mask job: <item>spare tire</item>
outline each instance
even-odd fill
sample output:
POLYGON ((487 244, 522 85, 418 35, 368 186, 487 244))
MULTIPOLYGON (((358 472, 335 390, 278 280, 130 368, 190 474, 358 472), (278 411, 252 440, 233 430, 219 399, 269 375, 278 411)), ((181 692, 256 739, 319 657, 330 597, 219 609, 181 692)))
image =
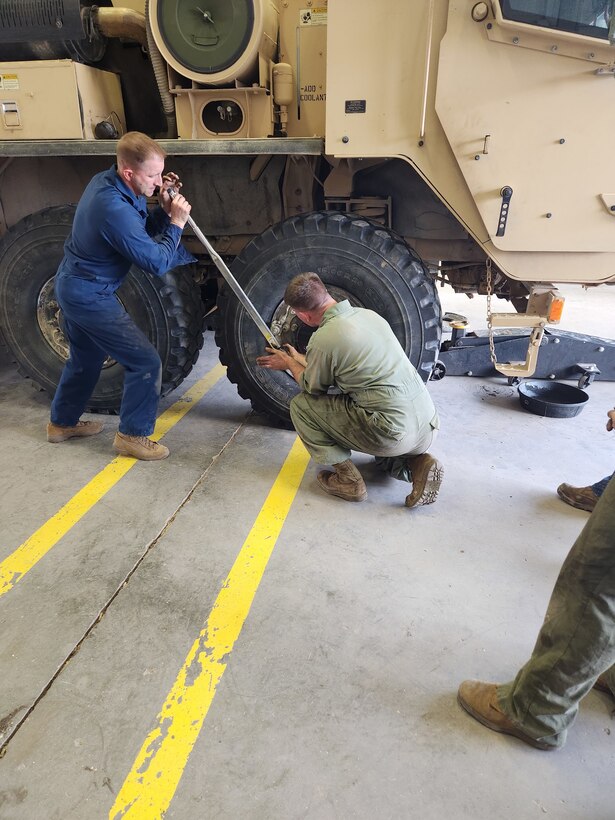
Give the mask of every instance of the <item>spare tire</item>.
MULTIPOLYGON (((53 291, 54 277, 63 255, 63 245, 70 231, 75 210, 74 206, 60 206, 46 209, 26 217, 9 230, 0 241, 0 331, 21 372, 51 394, 55 392, 68 352, 68 346, 62 330, 62 316, 53 291)), ((179 385, 192 369, 203 343, 203 323, 200 290, 187 269, 175 269, 160 277, 150 276, 134 266, 116 295, 159 352, 163 367, 162 394, 166 394, 179 385)), ((100 412, 115 412, 119 409, 123 388, 123 367, 110 359, 105 365, 89 404, 89 410, 100 412)))
MULTIPOLYGON (((303 351, 311 331, 297 320, 287 322, 284 317, 283 293, 288 282, 297 274, 309 271, 317 272, 337 300, 348 298, 354 305, 372 309, 387 319, 410 360, 426 382, 437 360, 441 335, 441 310, 434 282, 420 259, 401 238, 373 222, 335 212, 318 212, 292 218, 272 227, 249 243, 233 263, 232 271, 256 308, 281 341, 303 351)), ((223 288, 219 297, 220 321, 216 336, 222 363, 226 365, 229 379, 236 384, 240 395, 251 400, 254 409, 265 414, 273 421, 289 425, 289 402, 299 389, 289 374, 256 367, 255 358, 264 351, 265 340, 231 291, 223 288)))

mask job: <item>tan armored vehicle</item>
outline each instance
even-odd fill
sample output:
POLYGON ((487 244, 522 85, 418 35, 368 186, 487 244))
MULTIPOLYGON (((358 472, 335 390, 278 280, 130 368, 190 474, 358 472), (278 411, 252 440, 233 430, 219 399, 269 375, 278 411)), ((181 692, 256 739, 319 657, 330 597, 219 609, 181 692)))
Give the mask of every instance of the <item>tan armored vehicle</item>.
MULTIPOLYGON (((136 129, 160 139, 170 156, 166 166, 180 174, 197 223, 229 265, 255 306, 280 339, 303 348, 309 332, 280 301, 286 282, 299 271, 316 270, 334 294, 384 314, 425 380, 440 356, 441 318, 436 282, 449 282, 458 292, 490 294, 512 302, 510 313, 491 317, 491 324, 525 328, 527 360, 497 366, 507 376, 531 375, 546 322, 557 320, 562 307, 554 283, 600 284, 615 280, 615 167, 609 150, 615 129, 615 51, 609 43, 612 2, 555 0, 449 0, 160 0, 93 3, 89 0, 1 0, 0 21, 0 331, 24 373, 53 392, 67 351, 52 283, 77 200, 92 174, 111 165, 118 135, 136 129)), ((192 368, 201 345, 204 314, 209 314, 229 377, 257 409, 284 420, 295 386, 285 374, 257 369, 254 359, 264 345, 258 330, 222 282, 199 242, 188 235, 185 240, 200 262, 157 281, 134 269, 118 296, 159 348, 164 364, 164 391, 175 388, 192 368)), ((122 368, 109 360, 91 406, 111 410, 120 403, 122 368)))

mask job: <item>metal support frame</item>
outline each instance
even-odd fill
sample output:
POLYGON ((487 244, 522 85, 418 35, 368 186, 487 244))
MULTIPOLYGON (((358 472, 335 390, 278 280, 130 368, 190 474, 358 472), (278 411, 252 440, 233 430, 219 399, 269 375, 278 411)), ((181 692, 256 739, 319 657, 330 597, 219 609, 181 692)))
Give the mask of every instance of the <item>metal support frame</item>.
MULTIPOLYGON (((324 150, 324 142, 322 138, 261 138, 263 139, 203 140, 160 139, 156 141, 169 156, 192 155, 247 155, 282 154, 321 155, 324 150)), ((117 147, 117 140, 67 140, 0 140, 0 157, 69 156, 95 155, 115 156, 117 147)))

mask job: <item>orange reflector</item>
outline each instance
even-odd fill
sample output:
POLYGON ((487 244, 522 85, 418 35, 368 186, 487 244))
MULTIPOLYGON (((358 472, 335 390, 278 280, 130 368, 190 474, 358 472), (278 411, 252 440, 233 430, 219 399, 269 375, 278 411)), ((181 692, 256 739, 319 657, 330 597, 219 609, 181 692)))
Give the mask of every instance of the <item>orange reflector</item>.
POLYGON ((565 300, 562 298, 555 298, 551 304, 548 316, 548 321, 552 323, 556 323, 560 321, 563 311, 564 304, 565 300))

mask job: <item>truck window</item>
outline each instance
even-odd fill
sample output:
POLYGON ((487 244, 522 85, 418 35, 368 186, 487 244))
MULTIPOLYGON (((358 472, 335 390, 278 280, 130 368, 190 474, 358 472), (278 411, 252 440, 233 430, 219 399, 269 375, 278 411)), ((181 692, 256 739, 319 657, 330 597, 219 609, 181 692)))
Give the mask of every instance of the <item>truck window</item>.
POLYGON ((502 16, 509 20, 604 39, 608 39, 609 26, 613 9, 613 0, 538 0, 501 0, 502 16))

